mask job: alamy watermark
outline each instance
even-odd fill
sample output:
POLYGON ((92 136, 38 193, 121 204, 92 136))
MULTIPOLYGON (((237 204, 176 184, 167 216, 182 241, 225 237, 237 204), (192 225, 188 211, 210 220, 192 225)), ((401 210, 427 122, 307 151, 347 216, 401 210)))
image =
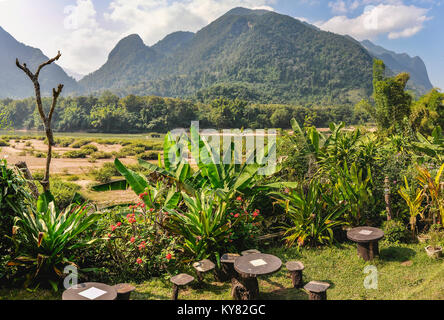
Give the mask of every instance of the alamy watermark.
POLYGON ((378 289, 378 271, 376 266, 372 265, 369 265, 365 267, 363 272, 366 274, 368 274, 369 275, 365 277, 364 282, 364 288, 370 290, 370 289, 374 289, 374 290, 378 289))
POLYGON ((177 143, 168 152, 168 157, 171 163, 175 165, 182 163, 225 164, 257 164, 261 166, 257 172, 260 175, 267 175, 275 173, 277 164, 276 149, 276 144, 277 130, 273 129, 266 130, 262 129, 255 130, 249 129, 244 130, 236 129, 226 129, 222 130, 210 129, 199 130, 199 121, 192 121, 191 126, 196 130, 189 132, 184 128, 175 129, 170 132, 171 136, 177 143), (190 133, 198 131, 198 135, 190 133))

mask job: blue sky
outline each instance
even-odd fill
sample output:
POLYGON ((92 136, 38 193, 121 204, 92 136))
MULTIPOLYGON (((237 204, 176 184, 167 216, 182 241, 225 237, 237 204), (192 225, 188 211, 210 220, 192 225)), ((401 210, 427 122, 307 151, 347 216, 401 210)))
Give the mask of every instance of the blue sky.
POLYGON ((388 49, 413 56, 420 56, 426 64, 432 84, 444 90, 444 43, 443 39, 444 21, 444 0, 272 0, 56 0, 0 0, 0 26, 10 33, 21 42, 41 49, 48 56, 54 56, 59 48, 63 53, 59 64, 72 73, 86 74, 95 70, 105 62, 109 52, 122 37, 132 33, 137 33, 142 37, 147 45, 151 45, 170 33, 178 30, 197 31, 233 7, 264 8, 304 20, 326 30, 337 33, 351 35, 359 40, 368 39, 388 49))

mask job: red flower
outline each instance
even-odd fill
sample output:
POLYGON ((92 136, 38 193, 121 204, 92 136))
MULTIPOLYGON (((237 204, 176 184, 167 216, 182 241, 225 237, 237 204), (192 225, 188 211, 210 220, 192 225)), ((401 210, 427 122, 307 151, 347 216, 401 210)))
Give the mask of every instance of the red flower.
POLYGON ((143 203, 139 205, 141 206, 140 207, 144 208, 145 206, 145 204, 143 203))
POLYGON ((259 215, 258 212, 255 211, 252 215, 253 217, 257 217, 259 215))
POLYGON ((136 263, 138 264, 140 264, 144 261, 140 258, 137 258, 136 263))
POLYGON ((135 239, 134 235, 132 238, 131 236, 130 242, 133 243, 134 243, 135 239))
POLYGON ((169 260, 173 257, 172 256, 169 252, 166 256, 166 259, 169 260))
POLYGON ((154 208, 150 208, 149 211, 152 212, 154 211, 154 208))
POLYGON ((139 249, 140 250, 146 247, 146 244, 143 240, 138 247, 139 249))
POLYGON ((116 230, 116 226, 112 225, 110 227, 112 231, 115 231, 116 230))
POLYGON ((122 226, 121 225, 121 222, 119 222, 115 225, 118 227, 122 226))
POLYGON ((236 218, 240 217, 239 216, 239 214, 238 213, 233 216, 236 218))
POLYGON ((242 197, 239 196, 235 199, 238 201, 242 201, 242 197))

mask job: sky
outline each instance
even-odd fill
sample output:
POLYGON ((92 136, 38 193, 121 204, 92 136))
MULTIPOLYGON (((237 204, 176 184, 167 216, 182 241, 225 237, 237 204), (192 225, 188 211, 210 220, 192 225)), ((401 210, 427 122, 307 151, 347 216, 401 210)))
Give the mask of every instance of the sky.
POLYGON ((0 26, 21 42, 41 49, 46 56, 54 57, 60 49, 62 56, 58 63, 70 74, 87 74, 94 71, 106 62, 108 54, 121 38, 134 33, 140 34, 146 45, 152 45, 170 33, 176 31, 197 31, 234 7, 261 8, 288 15, 315 25, 324 30, 342 34, 347 34, 359 40, 367 39, 392 51, 421 57, 425 62, 432 84, 444 90, 444 0, 198 0, 0 0, 0 26))

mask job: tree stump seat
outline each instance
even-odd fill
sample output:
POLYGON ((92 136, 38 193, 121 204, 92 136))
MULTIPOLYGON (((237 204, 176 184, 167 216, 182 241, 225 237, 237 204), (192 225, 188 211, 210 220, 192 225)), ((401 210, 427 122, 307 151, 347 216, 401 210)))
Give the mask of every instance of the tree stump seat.
POLYGON ((290 274, 291 280, 292 278, 292 283, 294 288, 301 288, 303 285, 303 271, 305 267, 302 262, 298 261, 290 261, 286 263, 286 267, 290 274))
POLYGON ((309 300, 327 300, 327 290, 330 286, 330 284, 325 282, 315 281, 311 281, 305 285, 304 289, 308 291, 309 295, 309 300))
POLYGON ((207 259, 204 259, 204 260, 197 262, 193 263, 193 267, 195 268, 197 275, 198 281, 201 282, 203 281, 203 277, 204 273, 211 271, 215 269, 215 264, 211 261, 207 259))
POLYGON ((242 251, 241 254, 243 256, 251 254, 260 254, 261 252, 259 250, 255 249, 250 249, 248 250, 242 251))
POLYGON ((169 280, 173 283, 173 287, 172 300, 178 300, 178 295, 180 287, 186 286, 187 285, 193 281, 194 281, 194 277, 193 277, 190 275, 183 273, 170 278, 172 279, 169 280))
POLYGON ((117 300, 130 300, 130 296, 131 294, 135 289, 136 288, 132 285, 127 283, 120 283, 114 286, 114 287, 117 292, 117 300))

